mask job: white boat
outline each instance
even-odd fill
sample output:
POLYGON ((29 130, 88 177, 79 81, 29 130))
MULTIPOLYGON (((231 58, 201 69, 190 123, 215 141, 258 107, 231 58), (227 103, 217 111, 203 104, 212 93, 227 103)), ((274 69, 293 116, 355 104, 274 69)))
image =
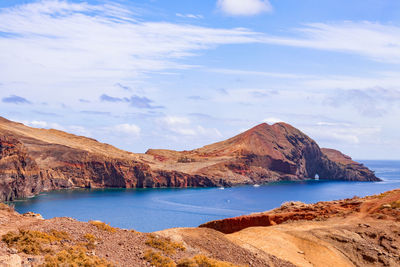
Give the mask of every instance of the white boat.
POLYGON ((226 188, 222 187, 219 187, 220 190, 224 190, 226 188))
POLYGON ((258 184, 254 184, 253 187, 260 187, 260 185, 258 184))

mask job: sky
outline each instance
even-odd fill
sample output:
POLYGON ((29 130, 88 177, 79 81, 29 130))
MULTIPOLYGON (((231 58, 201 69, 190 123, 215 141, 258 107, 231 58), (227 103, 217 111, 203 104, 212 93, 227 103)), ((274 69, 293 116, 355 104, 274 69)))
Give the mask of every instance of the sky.
POLYGON ((396 0, 170 0, 71 1, 50 0, 0 0, 0 116, 40 128, 54 128, 80 135, 87 136, 132 152, 144 152, 150 148, 187 150, 226 139, 263 122, 271 124, 284 121, 298 128, 316 141, 320 146, 338 149, 356 159, 400 159, 400 1, 396 0))

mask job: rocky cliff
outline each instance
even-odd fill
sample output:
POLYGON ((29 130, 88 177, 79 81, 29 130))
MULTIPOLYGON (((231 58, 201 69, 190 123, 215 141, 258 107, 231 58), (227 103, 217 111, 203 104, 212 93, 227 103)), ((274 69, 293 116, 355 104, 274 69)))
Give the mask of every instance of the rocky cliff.
POLYGON ((316 142, 297 129, 285 123, 278 123, 271 125, 263 123, 245 132, 227 140, 190 151, 149 150, 147 153, 160 161, 163 168, 179 168, 185 172, 194 173, 216 178, 225 176, 227 184, 233 184, 237 183, 246 184, 263 183, 272 181, 314 179, 317 175, 321 179, 357 181, 379 181, 375 174, 364 166, 351 160, 351 158, 333 149, 320 149, 316 142))
POLYGON ((65 188, 84 187, 122 187, 126 188, 159 187, 184 187, 229 186, 239 184, 252 184, 283 180, 298 180, 314 178, 316 174, 322 179, 373 181, 379 180, 369 169, 337 151, 322 149, 310 138, 290 125, 282 123, 272 125, 262 124, 228 140, 190 151, 150 150, 145 154, 136 154, 121 150, 90 138, 70 134, 56 130, 38 129, 0 118, 0 200, 5 201, 17 198, 32 196, 42 191, 65 188))

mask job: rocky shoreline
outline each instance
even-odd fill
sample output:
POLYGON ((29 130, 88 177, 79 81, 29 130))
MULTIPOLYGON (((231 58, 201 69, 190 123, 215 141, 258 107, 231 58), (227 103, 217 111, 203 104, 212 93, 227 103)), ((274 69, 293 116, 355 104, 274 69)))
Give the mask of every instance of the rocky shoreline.
POLYGON ((227 140, 190 151, 157 150, 151 149, 144 154, 137 154, 121 150, 93 139, 66 133, 62 131, 32 128, 0 117, 0 201, 9 201, 19 198, 30 197, 44 191, 73 188, 143 188, 166 187, 200 187, 227 186, 250 184, 260 184, 278 181, 295 181, 312 179, 317 175, 321 179, 353 181, 380 181, 372 171, 336 150, 319 148, 315 141, 297 129, 285 123, 278 123, 273 125, 261 124, 245 132, 227 140))
POLYGON ((175 228, 152 233, 141 233, 133 230, 114 228, 100 221, 81 222, 66 217, 44 220, 40 215, 32 213, 19 214, 5 204, 0 204, 0 266, 58 266, 64 264, 85 264, 91 266, 220 266, 224 267, 249 266, 400 266, 400 189, 372 196, 308 204, 297 202, 289 202, 271 211, 206 223, 197 228, 175 228))

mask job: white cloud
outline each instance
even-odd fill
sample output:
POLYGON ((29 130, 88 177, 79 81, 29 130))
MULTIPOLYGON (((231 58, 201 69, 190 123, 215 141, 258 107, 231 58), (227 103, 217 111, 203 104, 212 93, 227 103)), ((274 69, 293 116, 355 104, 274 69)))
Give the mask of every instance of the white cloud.
POLYGON ((306 24, 306 27, 295 29, 295 33, 301 35, 297 37, 266 37, 264 41, 270 43, 291 46, 302 47, 325 50, 353 53, 368 57, 374 60, 379 61, 393 63, 400 63, 400 28, 392 25, 386 25, 378 23, 366 22, 353 22, 349 21, 340 23, 314 23, 306 24))
POLYGON ((323 101, 333 107, 341 107, 345 105, 350 105, 354 107, 361 115, 369 117, 381 117, 385 115, 388 111, 396 107, 400 102, 400 90, 389 90, 384 88, 378 87, 373 88, 365 88, 362 90, 355 89, 351 90, 337 90, 323 101))
POLYGON ((268 0, 218 0, 217 7, 223 12, 228 15, 237 16, 247 16, 256 15, 264 12, 268 12, 272 11, 272 7, 268 0))
POLYGON ((168 125, 171 126, 181 125, 185 125, 190 124, 190 120, 189 119, 185 117, 173 116, 165 116, 167 117, 163 117, 162 120, 164 122, 168 125))
POLYGON ((248 76, 246 75, 255 76, 261 76, 274 78, 295 79, 304 79, 316 77, 314 76, 302 74, 293 74, 291 73, 273 72, 255 71, 249 70, 231 69, 217 68, 207 68, 203 70, 206 71, 225 74, 230 75, 241 75, 248 76))
MULTIPOLYGON (((82 126, 77 125, 73 125, 63 126, 57 123, 44 121, 36 120, 29 121, 25 120, 21 120, 21 124, 22 123, 28 126, 36 128, 50 129, 54 129, 78 135, 87 137, 91 137, 92 135, 90 131, 84 127, 82 126)), ((18 119, 16 120, 12 120, 15 121, 19 121, 18 119)))
POLYGON ((185 18, 198 19, 202 19, 204 18, 203 15, 197 14, 198 15, 194 14, 186 14, 176 13, 176 16, 179 17, 185 18))
POLYGON ((275 90, 260 88, 240 88, 236 89, 223 89, 224 97, 220 97, 220 91, 214 92, 214 96, 213 101, 220 103, 239 103, 247 105, 253 103, 265 103, 265 100, 269 98, 270 99, 275 96, 280 94, 275 90))
MULTIPOLYGON (((35 120, 29 121, 24 120, 20 122, 28 126, 30 126, 36 128, 54 129, 65 131, 66 130, 65 127, 62 126, 57 123, 48 122, 44 121, 35 120)), ((20 120, 16 120, 14 121, 18 121, 20 120)))
POLYGON ((275 123, 282 122, 284 121, 280 119, 275 117, 270 117, 263 120, 263 122, 265 122, 269 124, 273 124, 275 123))
POLYGON ((82 136, 87 137, 91 137, 92 135, 91 131, 82 126, 76 125, 70 125, 72 126, 68 126, 67 130, 64 130, 70 133, 71 133, 82 136))
POLYGON ((215 128, 206 128, 200 125, 192 125, 191 121, 188 118, 180 116, 167 116, 160 119, 159 120, 160 125, 169 131, 183 136, 205 136, 220 137, 223 135, 215 128))
POLYGON ((196 55, 198 51, 214 48, 220 45, 229 44, 251 43, 259 39, 261 34, 244 29, 221 29, 163 22, 146 22, 135 20, 135 13, 116 5, 93 5, 86 3, 75 3, 53 0, 55 1, 42 1, 0 9, 0 29, 3 33, 0 37, 0 51, 8 51, 0 54, 0 78, 5 88, 10 88, 10 84, 14 84, 12 91, 16 91, 15 84, 31 98, 53 96, 56 87, 58 96, 64 99, 72 96, 71 91, 79 92, 81 98, 88 98, 106 86, 113 87, 117 82, 126 81, 125 86, 131 86, 135 82, 142 80, 148 72, 160 72, 170 69, 181 69, 194 67, 179 63, 180 59, 196 55))
POLYGON ((137 136, 140 134, 141 130, 137 125, 131 124, 119 124, 114 127, 114 131, 115 130, 120 133, 132 135, 137 136))
POLYGON ((375 127, 364 127, 355 125, 351 125, 346 123, 335 123, 319 122, 315 125, 302 127, 303 131, 312 138, 317 140, 319 142, 327 144, 335 144, 339 143, 354 144, 358 144, 367 140, 376 139, 379 135, 381 131, 381 128, 377 126, 375 127))
POLYGON ((362 90, 367 88, 380 87, 392 89, 396 89, 400 87, 400 72, 381 72, 379 73, 372 73, 365 77, 359 76, 330 75, 323 75, 311 77, 309 79, 305 79, 300 82, 303 87, 314 89, 347 89, 351 90, 360 89, 362 90))

